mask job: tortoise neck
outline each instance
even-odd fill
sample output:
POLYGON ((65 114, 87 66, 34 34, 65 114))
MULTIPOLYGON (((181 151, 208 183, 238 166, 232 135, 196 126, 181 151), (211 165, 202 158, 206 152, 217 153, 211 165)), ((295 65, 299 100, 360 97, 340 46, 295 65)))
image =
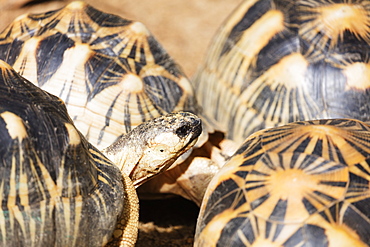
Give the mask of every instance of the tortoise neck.
POLYGON ((126 136, 122 137, 110 146, 103 150, 102 151, 120 170, 132 179, 133 179, 132 175, 134 172, 137 165, 140 161, 143 151, 141 146, 135 142, 130 141, 131 139, 126 136))

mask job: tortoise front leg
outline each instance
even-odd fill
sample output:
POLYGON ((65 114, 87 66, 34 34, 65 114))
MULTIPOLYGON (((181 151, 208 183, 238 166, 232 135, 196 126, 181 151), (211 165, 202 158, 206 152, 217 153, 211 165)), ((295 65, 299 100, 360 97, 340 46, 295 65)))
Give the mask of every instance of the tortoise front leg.
POLYGON ((117 222, 116 229, 114 232, 112 237, 106 246, 107 247, 118 247, 116 246, 125 247, 134 247, 136 242, 138 233, 139 215, 139 202, 137 194, 134 186, 132 182, 129 177, 125 174, 123 174, 123 180, 125 195, 125 201, 123 210, 121 218, 117 222))

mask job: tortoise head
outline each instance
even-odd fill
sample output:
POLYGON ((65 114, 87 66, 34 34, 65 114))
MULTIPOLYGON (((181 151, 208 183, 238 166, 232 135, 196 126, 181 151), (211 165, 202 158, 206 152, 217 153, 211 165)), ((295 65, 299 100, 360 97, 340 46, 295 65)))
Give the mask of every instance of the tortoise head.
POLYGON ((201 120, 193 114, 185 112, 179 112, 166 115, 153 119, 138 126, 126 135, 121 137, 113 144, 103 151, 115 164, 133 180, 135 187, 137 187, 149 179, 170 167, 178 157, 193 147, 202 131, 201 120))

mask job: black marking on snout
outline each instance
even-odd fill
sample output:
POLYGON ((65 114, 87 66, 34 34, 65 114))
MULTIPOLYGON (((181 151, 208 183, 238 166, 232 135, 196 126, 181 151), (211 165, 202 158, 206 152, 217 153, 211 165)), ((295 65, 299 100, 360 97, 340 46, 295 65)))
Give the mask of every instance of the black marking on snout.
POLYGON ((193 140, 198 137, 201 133, 202 131, 202 127, 200 119, 192 118, 188 118, 188 121, 178 128, 177 128, 175 132, 177 136, 181 137, 179 138, 184 138, 189 135, 192 135, 192 139, 190 140, 193 140))

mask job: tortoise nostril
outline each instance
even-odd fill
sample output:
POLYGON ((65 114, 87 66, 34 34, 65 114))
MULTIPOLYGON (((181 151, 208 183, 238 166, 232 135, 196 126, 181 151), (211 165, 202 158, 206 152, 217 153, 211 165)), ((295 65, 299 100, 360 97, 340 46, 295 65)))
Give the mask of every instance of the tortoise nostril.
POLYGON ((193 117, 189 117, 189 121, 195 125, 198 124, 199 120, 193 117))

